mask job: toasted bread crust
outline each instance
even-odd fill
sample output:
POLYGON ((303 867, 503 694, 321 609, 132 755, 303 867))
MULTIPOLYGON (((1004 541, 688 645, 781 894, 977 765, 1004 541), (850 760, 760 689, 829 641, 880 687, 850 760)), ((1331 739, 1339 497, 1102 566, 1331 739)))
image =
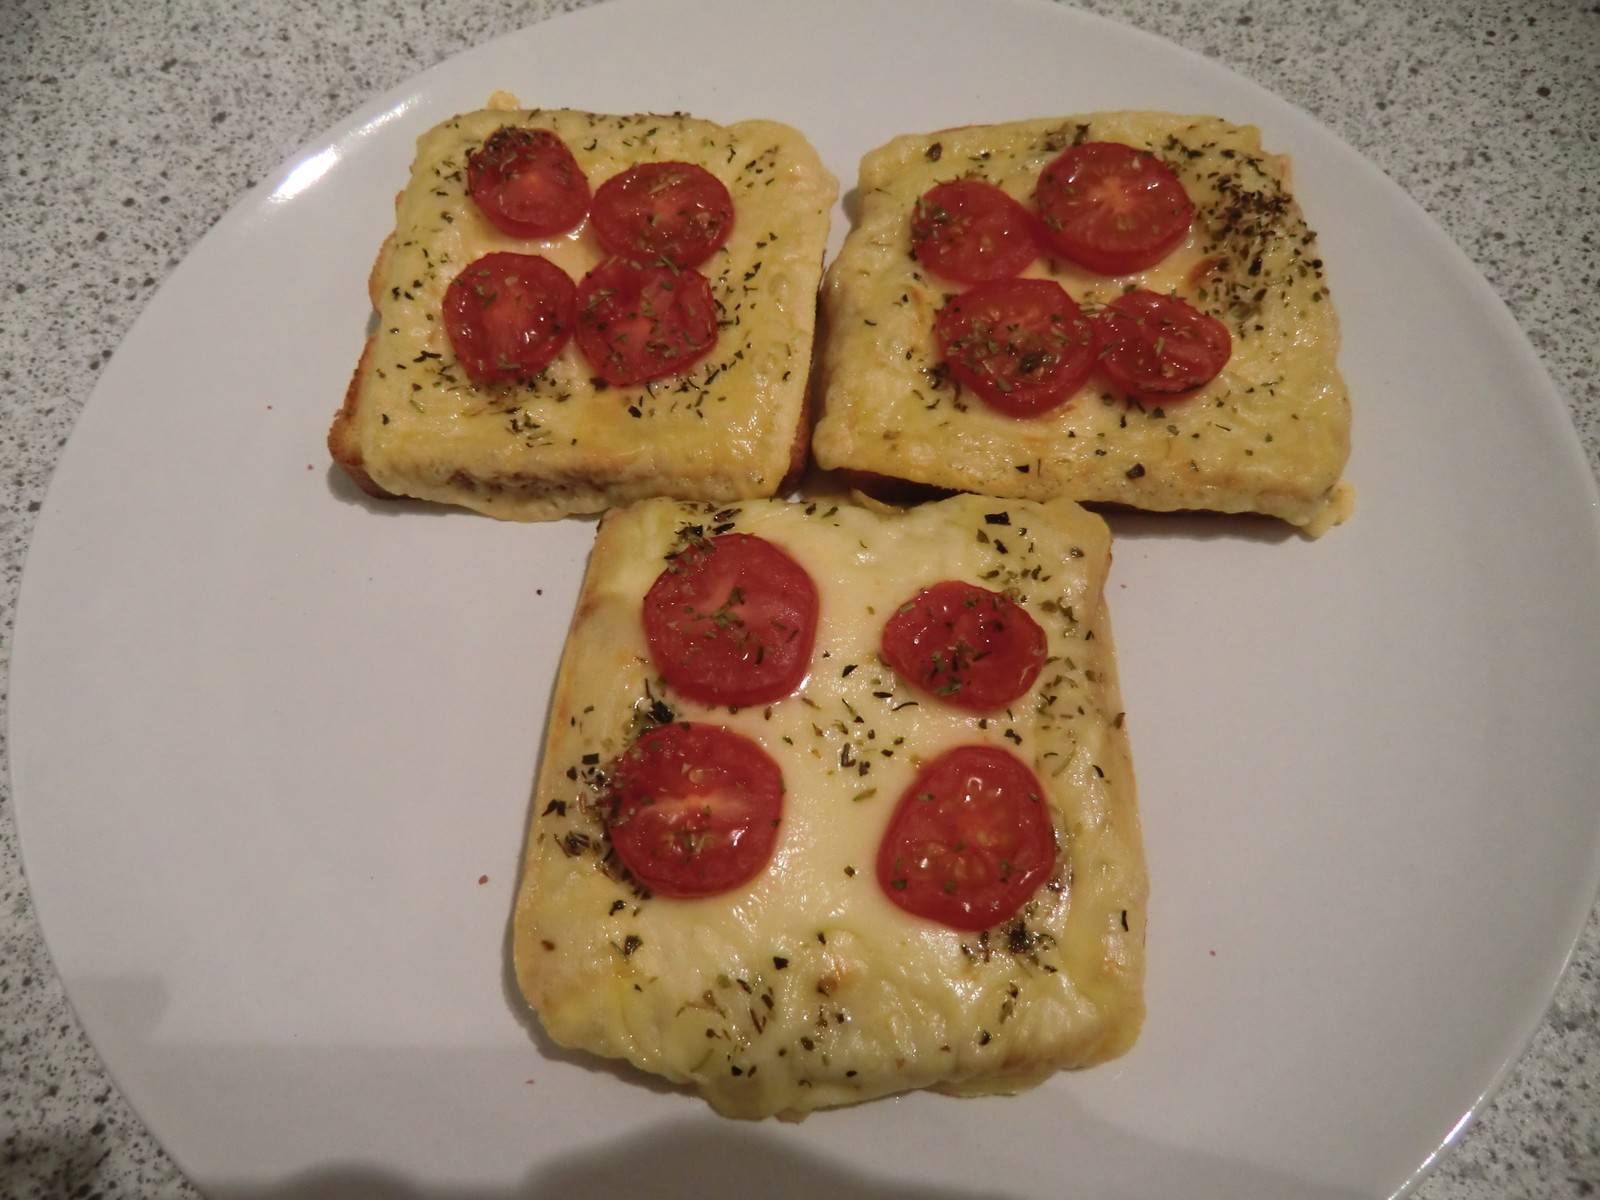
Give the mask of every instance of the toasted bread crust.
POLYGON ((327 436, 327 445, 332 458, 364 492, 376 498, 395 499, 394 495, 377 485, 365 470, 358 441, 354 433, 354 422, 364 375, 368 368, 374 341, 370 336, 366 341, 361 355, 347 388, 342 406, 335 414, 327 436))
MULTIPOLYGON (((395 495, 376 484, 365 470, 355 425, 365 375, 376 340, 369 334, 350 380, 341 406, 334 416, 327 437, 327 445, 332 458, 365 493, 379 499, 398 499, 395 495)), ((368 296, 375 312, 378 307, 382 278, 393 250, 394 235, 391 231, 380 245, 367 279, 368 296)))

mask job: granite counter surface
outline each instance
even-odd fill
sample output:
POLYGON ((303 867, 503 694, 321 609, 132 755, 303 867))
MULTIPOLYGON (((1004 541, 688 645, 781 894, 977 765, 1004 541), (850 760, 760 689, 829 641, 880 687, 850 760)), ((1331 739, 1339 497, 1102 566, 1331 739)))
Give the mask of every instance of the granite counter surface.
MULTIPOLYGON (((22 559, 53 468, 101 369, 153 291, 240 194, 303 142, 369 98, 458 51, 573 6, 541 0, 345 0, 344 4, 118 0, 0 5, 0 410, 0 671, 5 667, 22 559)), ((1462 246, 1514 313, 1567 400, 1591 465, 1600 470, 1600 363, 1595 352, 1600 265, 1600 5, 1590 0, 1402 0, 1370 5, 1353 0, 1087 0, 1084 8, 1167 37, 1238 71, 1315 115, 1399 182, 1462 246)), ((38 929, 20 864, 6 774, 0 779, 0 1197, 191 1196, 195 1194, 111 1083, 67 1004, 38 929)), ((1583 1197, 1600 1188, 1600 921, 1592 917, 1542 1027, 1500 1091, 1416 1194, 1424 1200, 1583 1197)))

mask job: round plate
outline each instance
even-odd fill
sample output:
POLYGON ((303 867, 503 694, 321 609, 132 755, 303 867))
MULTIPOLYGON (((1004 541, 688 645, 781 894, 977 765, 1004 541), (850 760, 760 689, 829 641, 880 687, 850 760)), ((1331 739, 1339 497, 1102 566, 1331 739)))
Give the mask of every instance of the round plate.
POLYGON ((471 50, 367 106, 243 198, 159 292, 111 363, 66 452, 39 522, 22 591, 13 670, 12 758, 25 862, 46 935, 72 1000, 116 1079, 187 1172, 216 1195, 298 1183, 467 1190, 526 1185, 595 1195, 649 1182, 652 1195, 1055 1195, 1200 1198, 1380 1196, 1401 1188, 1462 1121, 1535 1027, 1600 877, 1600 652, 1592 600, 1600 591, 1595 489, 1559 399, 1509 315, 1463 256, 1396 186, 1303 114, 1200 57, 1080 13, 1028 3, 619 0, 471 50), (321 439, 360 348, 368 313, 362 287, 418 134, 496 87, 541 105, 783 118, 807 132, 848 188, 860 153, 902 131, 1122 106, 1215 113, 1261 126, 1267 146, 1294 155, 1297 189, 1321 241, 1347 337, 1342 360, 1356 404, 1355 520, 1314 545, 1253 521, 1121 516, 1114 605, 1153 882, 1147 1028, 1129 1057, 1016 1098, 965 1102, 921 1094, 786 1125, 722 1122, 694 1099, 550 1047, 505 986, 504 934, 548 695, 593 524, 514 526, 422 505, 365 503, 328 465, 321 439))

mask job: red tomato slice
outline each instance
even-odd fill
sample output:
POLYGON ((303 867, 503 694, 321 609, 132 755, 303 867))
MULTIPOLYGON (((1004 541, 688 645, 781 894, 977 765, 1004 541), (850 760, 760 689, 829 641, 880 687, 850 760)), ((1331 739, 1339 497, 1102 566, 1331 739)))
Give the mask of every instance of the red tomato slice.
POLYGON ((920 197, 913 208, 911 231, 913 252, 918 261, 944 278, 966 283, 990 282, 1018 276, 1039 254, 1032 217, 1023 206, 997 186, 978 180, 960 180, 939 184, 920 197))
POLYGON ((566 232, 577 226, 589 210, 591 195, 588 182, 566 144, 555 134, 546 130, 507 126, 495 131, 480 148, 469 154, 467 167, 468 191, 486 218, 503 232, 518 237, 547 237, 566 232))
POLYGON ((1038 415, 1060 406, 1083 384, 1095 365, 1091 325, 1065 290, 1053 280, 1019 279, 979 285, 949 301, 935 318, 935 333, 950 374, 997 410, 1020 418, 1038 415))
POLYGON ((1107 305, 1093 321, 1099 363, 1109 382, 1134 396, 1163 396, 1190 391, 1210 381, 1224 368, 1231 354, 1231 336, 1226 326, 1175 296, 1139 290, 1126 293, 1107 305))
POLYGON ((530 380, 558 355, 571 337, 575 321, 576 288, 563 271, 543 257, 498 251, 475 261, 452 280, 442 302, 443 322, 453 350, 469 376, 479 385, 530 380))
POLYGON ((1006 707, 1026 693, 1040 672, 1047 653, 1047 635, 1032 617, 1006 595, 959 581, 947 580, 928 587, 902 605, 883 627, 882 653, 900 677, 954 707, 976 712, 991 712, 1006 707))
POLYGON ((754 535, 732 533, 691 544, 658 576, 645 597, 642 617, 653 659, 668 685, 688 698, 710 705, 744 706, 771 702, 792 694, 809 670, 818 619, 819 595, 807 570, 774 544, 754 535))
POLYGON ((615 769, 608 832, 618 857, 638 881, 657 895, 682 898, 710 896, 739 887, 759 874, 770 859, 782 813, 784 785, 780 767, 753 741, 723 728, 704 724, 677 723, 659 727, 641 736, 619 759, 615 769))
POLYGON ((1044 790, 1030 769, 1011 753, 993 746, 968 745, 954 749, 925 764, 898 803, 879 847, 876 876, 888 899, 909 913, 964 932, 990 928, 1011 918, 1050 875, 1058 851, 1044 790))
POLYGON ((698 266, 726 242, 734 223, 734 204, 726 187, 705 169, 694 164, 673 161, 639 164, 609 179, 595 193, 592 225, 601 244, 609 253, 645 262, 661 260, 681 268, 698 266))
POLYGON ((675 374, 699 359, 715 344, 718 332, 717 313, 708 280, 691 269, 638 265, 614 257, 594 268, 579 285, 577 339, 581 349, 601 378, 612 385, 625 386, 675 374))
POLYGON ((1124 274, 1155 265, 1185 239, 1195 208, 1174 172, 1151 153, 1117 143, 1089 142, 1068 148, 1044 169, 1035 188, 1035 201, 1042 218, 1044 239, 1058 252, 1079 265, 1104 275, 1124 274))

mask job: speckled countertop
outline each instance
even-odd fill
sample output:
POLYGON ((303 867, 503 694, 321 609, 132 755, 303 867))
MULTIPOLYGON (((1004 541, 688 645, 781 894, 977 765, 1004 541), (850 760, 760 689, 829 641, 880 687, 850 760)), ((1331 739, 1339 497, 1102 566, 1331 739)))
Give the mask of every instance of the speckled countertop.
MULTIPOLYGON (((3 671, 24 550, 58 455, 105 362, 154 290, 240 193, 307 139, 365 100, 458 51, 569 6, 541 0, 344 0, 337 4, 254 0, 218 7, 200 0, 38 0, 0 5, 0 644, 3 671)), ((1084 7, 1165 36, 1228 65, 1311 112, 1389 173, 1465 248, 1521 322, 1569 403, 1591 463, 1600 468, 1600 392, 1594 328, 1600 305, 1600 3, 1529 0, 1266 3, 1262 0, 1090 0, 1084 7)), ((0 1197, 181 1196, 194 1194, 109 1081, 66 1003, 39 933, 19 861, 6 774, 0 779, 0 1197)), ((1428 1200, 1586 1197, 1600 1190, 1600 924, 1592 918, 1545 1023, 1495 1099, 1417 1195, 1428 1200)))

